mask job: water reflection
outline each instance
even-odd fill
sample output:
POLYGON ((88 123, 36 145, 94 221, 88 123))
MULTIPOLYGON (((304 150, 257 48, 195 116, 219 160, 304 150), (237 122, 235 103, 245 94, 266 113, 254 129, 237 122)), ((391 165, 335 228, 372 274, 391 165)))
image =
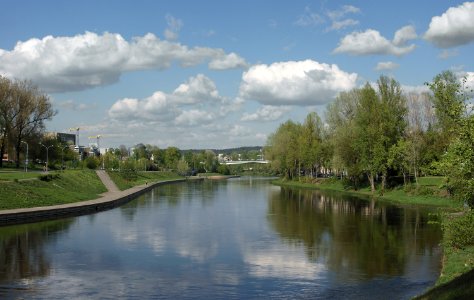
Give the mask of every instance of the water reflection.
MULTIPOLYGON (((436 225, 428 225, 426 211, 422 213, 417 209, 402 208, 379 203, 373 200, 369 201, 332 193, 282 188, 280 193, 270 193, 268 214, 267 218, 272 226, 286 243, 296 245, 303 243, 310 261, 324 263, 328 269, 336 274, 339 279, 346 280, 363 280, 381 276, 391 276, 415 273, 416 260, 422 259, 419 254, 439 252, 440 230, 436 225)), ((436 272, 434 267, 431 271, 436 272)))
POLYGON ((226 181, 204 181, 161 186, 117 209, 67 220, 0 228, 0 298, 79 299, 98 298, 102 299, 123 298, 151 299, 156 298, 284 298, 365 298, 382 293, 389 298, 408 298, 430 285, 437 276, 440 256, 438 252, 439 228, 426 225, 426 211, 400 208, 345 197, 335 194, 281 188, 270 184, 268 179, 242 177, 226 181), (402 290, 389 290, 404 285, 402 290))
POLYGON ((40 276, 45 276, 49 275, 51 265, 50 256, 46 251, 45 246, 56 239, 60 233, 65 232, 73 222, 70 218, 66 220, 53 221, 34 224, 30 224, 15 226, 0 227, 0 284, 10 283, 17 280, 23 280, 40 276))

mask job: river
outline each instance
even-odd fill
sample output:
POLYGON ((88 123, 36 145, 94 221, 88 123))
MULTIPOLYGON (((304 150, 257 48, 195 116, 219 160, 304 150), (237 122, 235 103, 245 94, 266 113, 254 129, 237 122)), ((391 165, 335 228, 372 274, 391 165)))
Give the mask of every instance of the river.
POLYGON ((86 216, 30 224, 0 227, 0 299, 167 299, 171 298, 226 299, 328 299, 409 299, 433 285, 440 272, 441 251, 439 246, 441 235, 439 226, 428 223, 430 209, 418 207, 405 208, 331 192, 283 188, 271 185, 269 179, 243 177, 224 181, 187 182, 161 186, 119 208, 86 216))

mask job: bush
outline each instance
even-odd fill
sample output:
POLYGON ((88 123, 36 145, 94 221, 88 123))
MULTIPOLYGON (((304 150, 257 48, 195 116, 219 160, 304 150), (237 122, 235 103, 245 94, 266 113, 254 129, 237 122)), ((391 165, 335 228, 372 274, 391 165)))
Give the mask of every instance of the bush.
POLYGON ((217 172, 223 175, 230 175, 230 171, 229 166, 221 164, 223 165, 219 165, 217 169, 217 172))
POLYGON ((86 160, 85 161, 86 167, 93 170, 97 168, 99 166, 100 162, 98 158, 91 156, 89 158, 88 156, 86 160))
POLYGON ((446 216, 443 221, 442 225, 442 229, 444 233, 444 242, 447 247, 451 247, 457 249, 462 249, 470 245, 474 245, 474 211, 472 209, 460 216, 446 216))
POLYGON ((60 178, 60 174, 54 174, 48 173, 50 174, 43 174, 38 176, 38 178, 42 181, 48 182, 54 180, 54 179, 58 179, 60 178))

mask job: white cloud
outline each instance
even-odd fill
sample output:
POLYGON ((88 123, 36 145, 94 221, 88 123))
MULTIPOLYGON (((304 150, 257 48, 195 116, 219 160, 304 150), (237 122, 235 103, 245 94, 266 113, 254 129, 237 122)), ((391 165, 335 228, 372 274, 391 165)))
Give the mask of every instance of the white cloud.
POLYGON ((344 72, 336 65, 323 64, 312 60, 306 60, 304 61, 297 61, 279 62, 269 65, 263 64, 252 66, 248 71, 243 73, 242 80, 240 87, 240 95, 242 98, 255 100, 263 104, 272 105, 314 105, 328 103, 338 92, 352 89, 356 85, 357 74, 344 72))
POLYGON ((385 62, 379 62, 375 68, 376 71, 378 71, 393 70, 399 67, 399 65, 393 62, 389 61, 385 62))
POLYGON ((176 88, 172 94, 173 101, 178 102, 176 103, 192 104, 209 101, 223 101, 222 97, 220 97, 215 84, 211 79, 202 74, 198 74, 197 76, 190 78, 187 82, 180 85, 176 88))
POLYGON ((393 43, 396 46, 404 46, 409 41, 417 38, 418 36, 417 35, 414 27, 410 25, 409 25, 401 28, 402 29, 397 30, 394 36, 393 43))
POLYGON ((247 62, 241 57, 235 53, 233 52, 226 55, 222 55, 218 57, 217 57, 209 62, 209 68, 213 70, 224 70, 238 68, 247 68, 248 66, 247 62))
POLYGON ((351 13, 353 14, 360 13, 360 9, 354 6, 350 5, 343 5, 341 9, 332 11, 330 11, 327 13, 330 19, 332 20, 336 20, 340 19, 346 15, 351 13))
POLYGON ((451 57, 457 56, 459 53, 457 49, 445 49, 441 51, 441 53, 437 56, 442 59, 447 59, 451 57))
POLYGON ((165 38, 169 40, 174 40, 178 39, 178 34, 183 25, 183 24, 182 20, 176 18, 169 14, 168 13, 165 17, 167 24, 168 27, 165 29, 164 34, 165 38))
POLYGON ((424 36, 424 38, 441 48, 447 48, 454 47, 470 43, 474 41, 474 2, 466 2, 459 6, 450 8, 440 16, 436 16, 432 18, 428 29, 424 36))
POLYGON ((359 21, 352 19, 344 19, 346 20, 338 21, 333 21, 331 27, 327 30, 339 30, 345 28, 345 27, 354 26, 359 24, 359 21))
POLYGON ((202 74, 198 74, 177 87, 172 93, 166 93, 161 91, 157 91, 149 97, 139 100, 140 99, 127 98, 119 100, 112 105, 107 114, 111 120, 122 121, 134 123, 155 124, 159 123, 167 125, 171 120, 175 125, 184 126, 194 126, 206 124, 213 121, 218 116, 225 116, 228 112, 236 110, 228 108, 240 104, 241 100, 232 101, 220 96, 214 82, 210 79, 202 74))
POLYGON ((244 113, 241 119, 241 121, 274 121, 279 119, 284 113, 289 111, 292 108, 285 106, 277 106, 265 105, 260 108, 254 113, 250 114, 248 113, 244 113))
POLYGON ((333 30, 339 30, 347 27, 354 26, 359 24, 359 21, 354 19, 349 18, 345 19, 343 18, 348 14, 355 14, 360 13, 360 9, 356 7, 349 5, 344 5, 341 9, 332 11, 328 11, 327 14, 332 23, 330 27, 326 30, 328 31, 333 30))
POLYGON ((201 124, 211 123, 214 119, 214 118, 213 114, 207 111, 206 111, 194 109, 187 111, 183 111, 180 115, 176 117, 175 122, 176 125, 193 126, 201 124))
POLYGON ((53 101, 53 105, 54 104, 61 108, 74 111, 85 111, 90 110, 96 108, 97 105, 95 104, 78 103, 72 100, 66 100, 64 101, 53 101))
POLYGON ((404 43, 415 36, 410 25, 397 31, 395 35, 394 42, 388 40, 377 31, 372 29, 369 29, 363 32, 352 32, 341 39, 337 48, 332 52, 337 53, 346 53, 352 55, 390 55, 401 56, 407 54, 415 49, 415 45, 413 44, 406 46, 398 44, 400 43, 404 43))
POLYGON ((118 81, 123 72, 151 69, 165 69, 170 67, 174 61, 185 67, 192 66, 209 61, 209 67, 220 69, 241 67, 246 66, 245 60, 234 53, 228 54, 222 49, 201 47, 190 48, 179 43, 162 40, 150 33, 140 37, 135 37, 130 41, 126 41, 120 34, 106 33, 100 35, 90 32, 70 37, 59 37, 47 36, 42 39, 31 39, 24 42, 18 42, 13 50, 9 51, 0 49, 0 74, 14 78, 29 79, 33 81, 47 92, 60 92, 81 90, 114 83, 118 81))
POLYGON ((310 7, 306 6, 305 9, 304 13, 298 17, 298 18, 294 23, 295 25, 303 27, 314 26, 320 24, 324 22, 324 18, 322 17, 318 14, 311 11, 310 7))

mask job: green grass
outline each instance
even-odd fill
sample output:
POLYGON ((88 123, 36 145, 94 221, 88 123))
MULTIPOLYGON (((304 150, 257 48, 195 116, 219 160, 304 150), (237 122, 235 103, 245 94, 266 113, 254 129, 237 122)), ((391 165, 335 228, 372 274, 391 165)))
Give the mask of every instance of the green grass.
POLYGON ((75 171, 69 171, 57 173, 59 177, 47 182, 39 180, 19 181, 12 181, 0 183, 0 209, 28 208, 32 207, 47 206, 70 203, 98 198, 101 193, 106 192, 106 189, 94 171, 88 170, 79 170, 75 171))
MULTIPOLYGON (((294 187, 314 189, 338 191, 354 195, 369 197, 375 196, 378 199, 405 205, 424 205, 444 207, 455 208, 460 208, 462 204, 449 198, 437 195, 433 195, 431 192, 426 195, 419 195, 411 193, 407 193, 402 187, 389 190, 388 189, 382 197, 377 193, 373 196, 369 188, 365 187, 358 190, 350 189, 345 188, 340 180, 325 178, 324 179, 320 179, 315 183, 300 182, 295 180, 291 181, 279 179, 273 182, 275 185, 294 187)), ((442 182, 443 178, 441 177, 428 177, 421 180, 425 186, 436 183, 442 182)))
POLYGON ((38 178, 38 176, 42 173, 34 172, 20 172, 17 171, 13 172, 0 172, 0 181, 9 181, 20 180, 38 178))
POLYGON ((155 172, 151 171, 147 172, 136 172, 136 176, 131 176, 133 177, 127 179, 125 174, 121 172, 115 171, 108 171, 108 173, 111 178, 120 190, 124 190, 138 185, 144 185, 142 184, 168 180, 179 179, 184 178, 173 172, 155 172))
POLYGON ((445 181, 445 177, 438 176, 434 176, 432 177, 419 177, 418 180, 418 184, 421 186, 434 186, 439 187, 443 185, 445 181))

